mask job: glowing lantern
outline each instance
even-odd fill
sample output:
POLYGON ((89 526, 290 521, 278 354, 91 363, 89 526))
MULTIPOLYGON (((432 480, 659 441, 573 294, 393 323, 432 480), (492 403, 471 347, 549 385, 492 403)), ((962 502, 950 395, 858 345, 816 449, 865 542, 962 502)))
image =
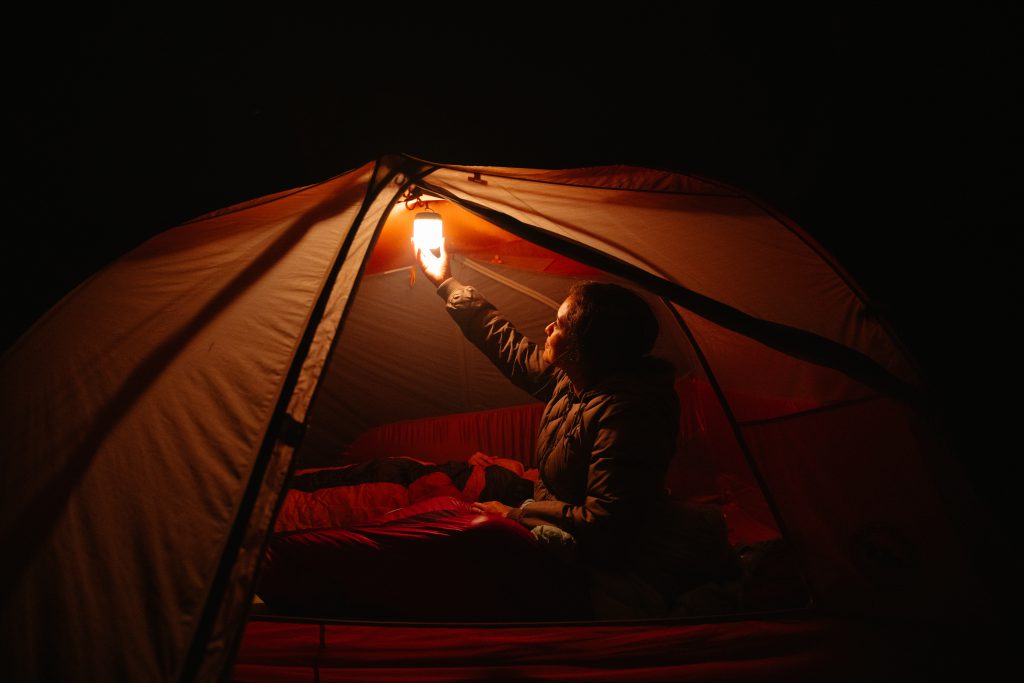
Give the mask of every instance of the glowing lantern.
POLYGON ((417 213, 413 223, 413 239, 418 248, 424 251, 435 251, 440 249, 442 241, 442 219, 441 215, 431 211, 417 213))

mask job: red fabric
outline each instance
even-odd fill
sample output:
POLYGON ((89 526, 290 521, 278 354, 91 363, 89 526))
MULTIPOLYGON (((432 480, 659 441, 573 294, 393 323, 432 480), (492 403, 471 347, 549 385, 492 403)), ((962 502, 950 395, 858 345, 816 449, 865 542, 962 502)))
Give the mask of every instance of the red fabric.
MULTIPOLYGON (((473 469, 462 490, 458 489, 448 475, 442 472, 433 472, 411 482, 407 487, 393 482, 378 482, 329 486, 312 491, 288 490, 275 524, 275 533, 308 529, 349 526, 375 520, 391 511, 439 496, 452 497, 468 502, 478 501, 486 483, 485 469, 490 466, 503 467, 527 479, 536 481, 537 469, 525 471, 521 463, 510 459, 499 458, 477 452, 468 460, 473 469)), ((303 469, 299 474, 345 469, 353 465, 340 467, 303 469)), ((426 464, 432 463, 404 456, 403 459, 426 464)))
POLYGON ((802 568, 816 597, 828 608, 842 612, 903 615, 984 614, 991 612, 989 591, 967 563, 967 534, 976 530, 961 527, 968 514, 959 519, 951 503, 958 498, 942 499, 938 485, 946 473, 936 470, 944 455, 940 448, 921 440, 928 430, 919 428, 906 406, 894 400, 880 398, 744 427, 744 434, 779 509, 802 568), (945 594, 944 601, 936 601, 933 596, 945 594))
MULTIPOLYGON (((841 618, 804 617, 788 620, 672 625, 614 626, 594 624, 564 626, 436 627, 331 625, 324 627, 321 649, 319 625, 252 622, 248 626, 235 669, 234 681, 313 680, 315 667, 318 681, 371 680, 395 681, 511 679, 613 681, 660 680, 732 681, 737 680, 899 680, 921 678, 922 670, 941 675, 942 668, 934 663, 937 626, 932 622, 873 621, 869 624, 841 618)), ((934 594, 946 579, 950 586, 971 585, 957 576, 966 569, 957 557, 955 524, 930 486, 918 486, 916 477, 931 470, 913 454, 928 451, 903 405, 880 399, 743 425, 744 435, 773 493, 813 589, 826 607, 851 612, 925 614, 946 609, 946 604, 925 604, 918 598, 934 594), (852 504, 845 492, 870 486, 873 495, 852 504)), ((706 382, 681 382, 685 418, 683 439, 692 447, 679 457, 680 471, 704 473, 687 484, 694 495, 718 496, 735 542, 777 538, 777 530, 715 397, 706 382)), ((408 521, 425 511, 445 509, 435 499, 393 515, 408 521)), ((438 585, 467 587, 461 576, 447 575, 438 585)), ((981 593, 949 596, 957 604, 982 598, 981 593)), ((537 569, 528 562, 521 567, 520 583, 537 569)), ((468 554, 467 566, 480 563, 479 547, 468 554)), ((945 651, 957 649, 956 635, 944 638, 945 651)), ((437 577, 438 563, 427 563, 427 575, 437 577)), ((504 539, 498 541, 503 559, 508 548, 504 539)), ((747 412, 772 412, 754 405, 747 412)), ((487 608, 485 617, 503 621, 487 608)), ((752 404, 770 399, 747 397, 752 404)))
POLYGON ((435 681, 524 680, 549 681, 752 681, 756 680, 871 681, 917 680, 923 670, 934 670, 927 660, 930 634, 919 624, 864 625, 837 619, 808 617, 785 620, 753 620, 705 624, 454 627, 379 626, 249 621, 231 680, 235 681, 329 681, 435 681))
POLYGON ((372 525, 366 525, 375 527, 382 524, 434 512, 443 512, 463 514, 471 513, 468 506, 456 497, 439 496, 422 500, 409 506, 394 510, 374 520, 372 525))
POLYGON ((410 504, 440 496, 451 497, 458 499, 463 499, 463 492, 456 487, 448 475, 441 472, 435 472, 421 477, 410 483, 408 491, 410 504))
POLYGON ((778 530, 772 525, 763 524, 758 518, 752 516, 745 510, 734 502, 719 506, 726 522, 730 544, 734 546, 746 543, 753 543, 772 540, 780 538, 778 530))
POLYGON ((471 465, 483 467, 494 466, 499 466, 508 469, 521 477, 526 476, 526 471, 522 461, 492 456, 481 452, 476 452, 467 460, 471 465))
MULTIPOLYGON (((543 405, 536 403, 502 409, 428 418, 385 425, 367 431, 352 444, 345 458, 356 462, 378 457, 407 457, 410 452, 433 462, 460 460, 478 464, 499 464, 515 470, 518 463, 523 468, 534 468, 535 438, 543 405)), ((721 504, 734 503, 761 527, 774 528, 775 522, 740 450, 735 437, 715 394, 705 379, 681 378, 676 385, 681 407, 681 425, 677 455, 670 465, 667 484, 675 497, 686 500, 721 504)), ((769 414, 792 411, 795 406, 792 400, 743 395, 729 397, 741 403, 744 411, 769 414)), ((484 485, 482 473, 475 473, 464 489, 463 500, 475 500, 484 485)), ((535 468, 516 473, 527 478, 536 478, 535 468)))
POLYGON ((484 467, 474 467, 463 488, 462 497, 464 501, 477 501, 479 498, 486 484, 486 477, 484 467))
MULTIPOLYGON (((680 450, 670 468, 669 485, 673 492, 687 500, 714 502, 722 506, 730 526, 730 539, 733 543, 748 542, 780 537, 775 520, 760 488, 749 467, 726 415, 712 387, 705 379, 686 378, 676 384, 681 404, 680 450)), ((750 410, 761 412, 775 412, 791 408, 791 402, 767 397, 743 396, 737 398, 750 410)))
POLYGON ((345 461, 359 462, 378 457, 403 457, 413 453, 426 460, 438 463, 454 460, 465 461, 480 450, 492 456, 518 461, 529 467, 534 467, 535 438, 539 428, 539 418, 544 406, 540 402, 521 406, 415 420, 384 425, 369 430, 356 439, 345 454, 345 461))
MULTIPOLYGON (((675 498, 720 505, 726 513, 732 543, 751 542, 779 537, 776 523, 739 447, 732 429, 712 389, 706 380, 682 377, 676 385, 681 407, 680 435, 677 454, 670 465, 667 484, 675 498)), ((449 459, 465 460, 477 466, 459 496, 466 501, 477 500, 485 484, 483 466, 495 464, 504 466, 529 479, 536 479, 536 469, 523 470, 532 464, 533 444, 543 404, 538 403, 509 408, 395 423, 369 430, 353 444, 348 457, 358 461, 379 457, 408 457, 411 452, 439 463, 449 459)), ((750 395, 731 395, 745 413, 772 414, 791 411, 797 407, 792 400, 750 395)), ((279 523, 278 530, 354 524, 372 519, 387 503, 382 503, 366 514, 343 516, 317 524, 312 512, 306 511, 308 522, 305 526, 279 523)), ((406 502, 395 501, 394 508, 433 495, 455 495, 438 476, 430 482, 423 482, 423 493, 410 491, 406 502)), ((284 510, 293 505, 307 505, 290 492, 284 510)), ((358 504, 340 500, 340 507, 353 510, 358 504)))
MULTIPOLYGON (((275 524, 275 533, 300 529, 349 526, 374 519, 394 509, 406 506, 411 502, 411 489, 397 484, 381 482, 326 488, 308 492, 293 489, 288 491, 275 524)), ((434 481, 435 490, 445 489, 434 481)), ((450 479, 441 475, 451 485, 450 479)), ((442 494, 451 492, 443 490, 442 494)))
POLYGON ((572 589, 576 584, 537 542, 531 533, 516 522, 498 516, 477 514, 457 498, 434 498, 378 521, 349 528, 318 529, 273 536, 268 546, 257 594, 276 612, 431 621, 456 621, 558 619, 580 614, 585 604, 583 595, 572 589))

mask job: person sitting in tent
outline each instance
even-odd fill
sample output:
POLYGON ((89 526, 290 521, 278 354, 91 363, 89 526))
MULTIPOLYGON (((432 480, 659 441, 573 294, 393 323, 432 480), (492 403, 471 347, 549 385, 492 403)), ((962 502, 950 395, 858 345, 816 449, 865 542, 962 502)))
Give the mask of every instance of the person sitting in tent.
POLYGON ((597 617, 657 616, 667 614, 677 593, 719 572, 730 556, 724 523, 718 515, 709 523, 702 515, 695 526, 691 510, 686 524, 691 542, 698 526, 697 543, 687 543, 669 530, 679 527, 681 508, 669 505, 665 482, 668 463, 674 454, 679 421, 679 401, 674 389, 674 369, 669 362, 649 355, 659 332, 657 320, 644 300, 628 289, 615 284, 592 282, 576 283, 558 309, 556 319, 545 328, 547 338, 543 347, 531 342, 471 286, 465 286, 451 276, 449 257, 442 243, 439 256, 414 246, 415 256, 467 339, 480 349, 510 381, 545 403, 536 447, 539 476, 532 498, 515 508, 494 500, 473 504, 476 511, 505 516, 527 526, 539 540, 588 571, 591 584, 591 600, 597 617))

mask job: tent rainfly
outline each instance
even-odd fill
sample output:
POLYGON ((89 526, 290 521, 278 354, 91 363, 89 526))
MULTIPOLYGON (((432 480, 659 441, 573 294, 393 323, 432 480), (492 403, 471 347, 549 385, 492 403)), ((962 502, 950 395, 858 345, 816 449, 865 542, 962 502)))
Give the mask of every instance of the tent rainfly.
MULTIPOLYGON (((219 210, 157 235, 85 281, 42 317, 1 359, 0 386, 3 395, 0 521, 6 553, 0 582, 3 659, 8 680, 214 680, 249 675, 235 660, 246 627, 262 553, 294 467, 332 464, 354 437, 384 423, 526 403, 461 338, 425 279, 411 276, 409 191, 426 194, 442 215, 458 278, 475 283, 529 334, 538 334, 574 278, 608 279, 627 284, 647 298, 663 323, 659 349, 681 372, 707 381, 736 449, 707 455, 712 470, 735 474, 733 496, 780 531, 792 547, 814 602, 805 612, 774 621, 771 615, 706 622, 544 626, 544 662, 532 664, 522 626, 495 626, 490 640, 474 629, 337 623, 319 633, 321 652, 335 648, 334 675, 388 664, 391 676, 406 662, 413 674, 442 663, 473 679, 498 640, 519 653, 494 660, 525 663, 516 676, 571 675, 583 649, 608 659, 602 672, 629 671, 630 680, 673 675, 713 659, 718 673, 749 676, 753 660, 821 645, 806 633, 858 619, 937 619, 985 612, 985 601, 962 534, 962 500, 948 455, 920 408, 921 381, 907 353, 856 284, 823 248, 784 216, 738 190, 694 176, 623 166, 561 170, 451 166, 397 154, 324 181, 219 210), (629 639, 642 649, 633 659, 594 640, 629 639), (702 659, 712 631, 719 649, 702 659)), ((309 656, 290 675, 311 676, 309 656)), ((284 644, 292 631, 277 622, 284 644)))

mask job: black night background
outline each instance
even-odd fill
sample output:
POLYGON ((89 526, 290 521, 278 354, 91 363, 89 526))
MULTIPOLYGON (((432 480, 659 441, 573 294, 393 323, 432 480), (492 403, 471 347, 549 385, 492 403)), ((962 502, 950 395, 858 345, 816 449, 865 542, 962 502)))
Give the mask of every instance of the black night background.
POLYGON ((632 3, 614 16, 545 16, 548 6, 524 8, 480 7, 468 11, 388 8, 360 19, 296 11, 286 16, 241 12, 101 14, 27 16, 8 22, 4 53, 8 178, 1 272, 5 314, 0 348, 6 349, 45 311, 90 274, 158 232, 222 206, 327 178, 393 151, 445 163, 556 168, 609 164, 649 166, 708 176, 744 188, 787 214, 832 252, 892 322, 928 376, 936 416, 945 426, 980 502, 990 505, 1004 535, 1014 533, 1019 467, 1020 350, 1012 331, 1020 315, 1020 156, 1021 9, 1008 2, 962 14, 847 8, 783 9, 763 4, 706 3, 663 10, 632 3))

